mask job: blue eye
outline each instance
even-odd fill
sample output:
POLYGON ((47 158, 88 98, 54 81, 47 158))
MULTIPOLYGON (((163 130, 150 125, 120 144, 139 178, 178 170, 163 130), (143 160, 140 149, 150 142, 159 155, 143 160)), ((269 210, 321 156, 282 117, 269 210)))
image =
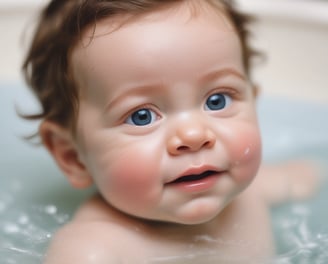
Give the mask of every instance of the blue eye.
POLYGON ((152 123, 156 120, 156 114, 154 111, 144 108, 146 109, 140 109, 136 111, 129 116, 126 121, 127 124, 139 126, 144 126, 148 125, 152 123))
POLYGON ((206 101, 205 108, 205 110, 210 111, 216 111, 224 109, 226 106, 230 104, 231 99, 230 97, 226 95, 221 93, 210 95, 206 101))

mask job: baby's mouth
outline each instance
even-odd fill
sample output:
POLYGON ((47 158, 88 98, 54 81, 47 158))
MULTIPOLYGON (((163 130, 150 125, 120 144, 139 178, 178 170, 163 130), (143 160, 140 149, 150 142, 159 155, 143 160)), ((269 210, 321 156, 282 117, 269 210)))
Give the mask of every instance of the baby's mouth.
POLYGON ((202 173, 198 174, 194 174, 186 175, 180 177, 173 181, 168 183, 169 184, 175 184, 187 182, 199 181, 211 176, 219 174, 219 172, 217 171, 211 170, 207 170, 202 173))

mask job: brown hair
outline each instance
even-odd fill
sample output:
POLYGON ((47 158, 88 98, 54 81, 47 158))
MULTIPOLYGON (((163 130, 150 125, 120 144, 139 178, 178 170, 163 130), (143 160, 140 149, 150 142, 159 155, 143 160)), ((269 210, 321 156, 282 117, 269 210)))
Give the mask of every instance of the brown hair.
MULTIPOLYGON (((75 0, 52 0, 41 13, 33 40, 23 65, 23 72, 27 83, 36 95, 41 104, 42 109, 40 113, 33 115, 25 115, 24 118, 31 119, 44 119, 53 121, 60 125, 74 130, 76 117, 78 108, 78 90, 71 71, 70 58, 71 51, 82 37, 81 35, 87 27, 95 25, 97 21, 116 15, 127 14, 138 15, 175 3, 187 0, 75 0)), ((223 7, 226 14, 238 34, 241 44, 243 55, 243 61, 246 73, 250 76, 251 57, 256 53, 249 45, 248 41, 249 33, 247 27, 250 17, 240 13, 234 7, 231 0, 206 0, 208 4, 218 7, 223 7)))

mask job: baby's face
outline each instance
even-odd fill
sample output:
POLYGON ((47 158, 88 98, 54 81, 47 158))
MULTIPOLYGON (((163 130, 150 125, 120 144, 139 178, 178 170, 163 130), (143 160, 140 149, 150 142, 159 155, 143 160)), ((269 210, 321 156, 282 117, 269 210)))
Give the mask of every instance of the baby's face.
POLYGON ((202 223, 214 218, 226 205, 250 183, 256 174, 260 162, 261 146, 253 92, 243 69, 241 49, 238 37, 224 17, 207 11, 202 11, 196 16, 191 16, 188 8, 161 11, 143 16, 127 23, 109 34, 111 20, 105 20, 97 25, 95 38, 87 45, 76 47, 72 57, 75 76, 79 81, 81 92, 76 141, 80 157, 105 200, 118 209, 128 214, 144 218, 189 224, 202 223))

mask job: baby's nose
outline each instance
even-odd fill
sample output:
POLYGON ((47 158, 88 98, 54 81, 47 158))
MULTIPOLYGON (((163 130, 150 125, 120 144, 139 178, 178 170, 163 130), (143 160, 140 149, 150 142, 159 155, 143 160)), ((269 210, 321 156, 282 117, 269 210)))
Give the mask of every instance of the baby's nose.
POLYGON ((205 148, 211 148, 215 145, 216 139, 214 132, 200 120, 196 120, 191 122, 186 122, 180 123, 176 129, 174 134, 170 138, 168 142, 168 152, 172 155, 179 155, 184 153, 195 152, 205 148))

